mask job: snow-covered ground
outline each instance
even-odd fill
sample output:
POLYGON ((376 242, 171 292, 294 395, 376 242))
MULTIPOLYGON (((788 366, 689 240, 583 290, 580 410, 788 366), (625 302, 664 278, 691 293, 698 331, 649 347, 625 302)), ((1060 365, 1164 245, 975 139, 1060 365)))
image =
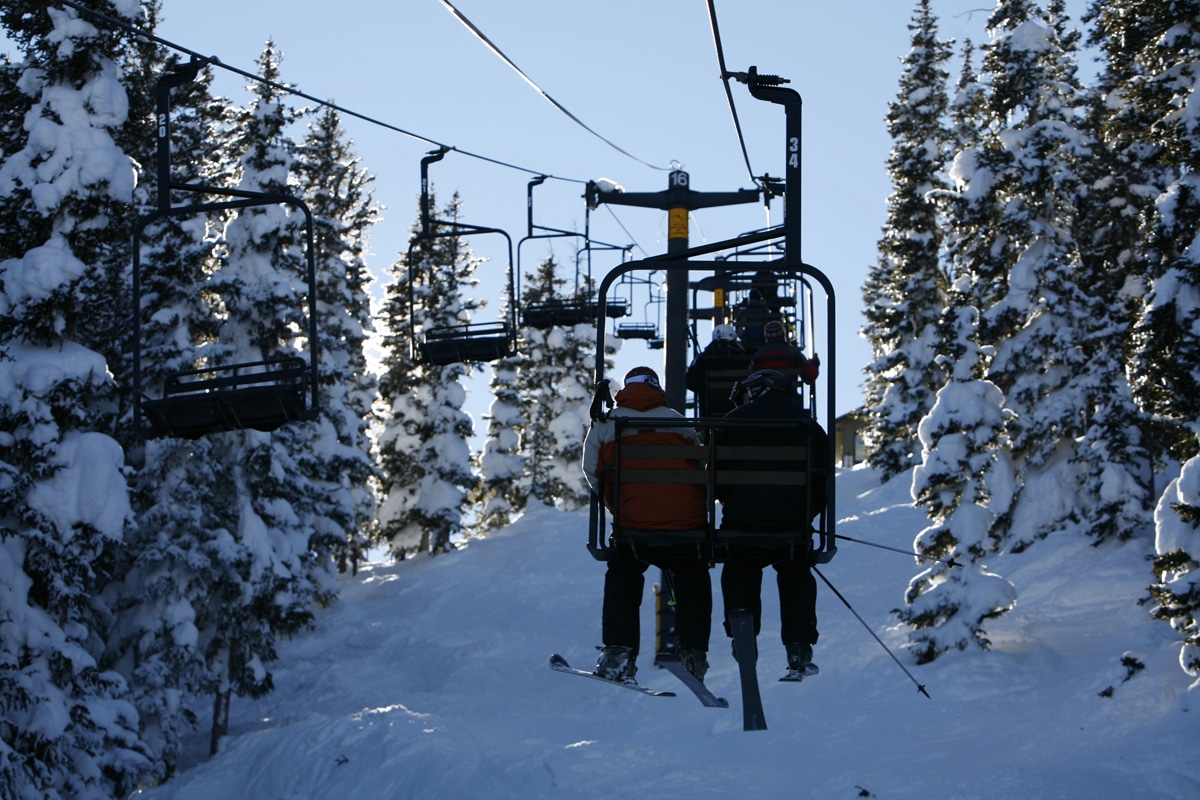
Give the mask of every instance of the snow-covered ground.
MULTIPOLYGON (((235 698, 230 733, 216 758, 195 757, 170 783, 139 795, 147 800, 346 798, 860 798, 1200 798, 1200 710, 1167 625, 1147 620, 1147 607, 1136 604, 1151 579, 1145 542, 1094 548, 1080 535, 1052 537, 993 566, 1017 586, 1016 610, 992 624, 993 652, 952 653, 927 666, 913 666, 900 649, 905 637, 890 615, 916 568, 906 556, 847 542, 823 572, 928 690, 926 699, 835 595, 819 583, 821 638, 814 655, 822 674, 800 684, 778 683, 784 664, 773 579, 764 580, 764 625, 758 666, 768 731, 743 732, 737 668, 716 624, 707 685, 731 702, 730 709, 705 709, 668 673, 651 666, 653 595, 648 587, 643 609, 643 683, 681 692, 676 698, 649 697, 552 672, 546 662, 553 651, 588 669, 595 663, 603 569, 585 550, 587 515, 538 507, 500 534, 444 556, 368 566, 355 577, 344 577, 341 601, 318 616, 316 630, 283 644, 274 692, 259 701, 235 698), (1127 650, 1146 666, 1125 682, 1127 650)), ((925 520, 909 503, 907 475, 880 487, 869 469, 839 475, 839 534, 906 548, 925 520)), ((197 735, 196 754, 205 753, 206 736, 197 735)))

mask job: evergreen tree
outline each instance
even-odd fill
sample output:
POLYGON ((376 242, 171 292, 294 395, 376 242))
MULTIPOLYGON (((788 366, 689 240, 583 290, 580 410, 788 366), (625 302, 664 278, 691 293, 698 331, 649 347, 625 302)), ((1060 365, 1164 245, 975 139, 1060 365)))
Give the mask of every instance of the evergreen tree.
POLYGON ((1184 462, 1179 477, 1168 485, 1156 507, 1156 582, 1151 588, 1155 617, 1169 622, 1184 637, 1180 663, 1192 674, 1200 673, 1200 650, 1195 622, 1200 612, 1197 567, 1200 562, 1200 544, 1196 537, 1197 511, 1196 475, 1200 473, 1196 421, 1200 416, 1200 257, 1192 243, 1200 232, 1200 187, 1196 171, 1200 164, 1200 125, 1185 109, 1195 102, 1197 56, 1200 51, 1200 4, 1192 0, 1119 0, 1093 4, 1089 13, 1096 23, 1092 39, 1106 55, 1104 77, 1110 90, 1105 121, 1113 149, 1135 167, 1134 177, 1147 183, 1135 185, 1130 193, 1143 202, 1133 206, 1140 219, 1147 218, 1144 250, 1136 238, 1131 251, 1145 294, 1133 328, 1130 371, 1135 396, 1151 420, 1155 455, 1170 455, 1184 462), (1143 198, 1154 189, 1152 214, 1143 198))
MULTIPOLYGON (((473 429, 471 418, 461 410, 467 395, 462 381, 470 368, 461 362, 443 366, 420 363, 413 347, 426 331, 466 325, 480 302, 463 297, 463 290, 475 286, 474 272, 479 263, 456 228, 462 205, 457 193, 425 231, 420 224, 409 252, 392 266, 393 282, 388 288, 384 310, 385 338, 384 374, 380 380, 380 414, 384 428, 378 441, 385 498, 378 512, 381 534, 394 553, 401 556, 414 551, 434 554, 448 550, 453 536, 461 530, 466 493, 475 483, 467 440, 473 429)), ((428 196, 429 208, 437 208, 432 190, 428 196)))
POLYGON ((1164 165, 1169 170, 1159 187, 1149 238, 1144 302, 1134 329, 1132 374, 1136 398, 1156 422, 1159 445, 1179 459, 1191 458, 1198 452, 1192 425, 1200 416, 1200 304, 1197 300, 1200 283, 1200 256, 1191 245, 1200 230, 1200 177, 1200 126, 1190 114, 1180 112, 1194 99, 1196 84, 1195 65, 1200 49, 1200 4, 1194 0, 1124 0, 1093 9, 1098 23, 1094 39, 1103 45, 1111 71, 1121 78, 1117 105, 1125 116, 1141 126, 1142 161, 1164 165))
POLYGON ((389 547, 393 554, 402 557, 419 547, 423 537, 421 529, 411 522, 408 511, 414 502, 425 469, 418 457, 419 441, 416 437, 416 420, 421 411, 414 402, 415 389, 426 370, 417 357, 414 342, 415 331, 409 286, 412 280, 407 257, 401 257, 390 268, 391 280, 385 288, 385 300, 380 313, 381 341, 383 355, 376 415, 381 431, 376 442, 383 494, 377 513, 379 542, 389 547))
MULTIPOLYGON (((951 138, 957 151, 949 171, 953 188, 933 192, 946 219, 945 253, 946 269, 954 288, 947 294, 946 305, 934 333, 937 364, 948 381, 984 380, 995 350, 990 331, 985 331, 980 310, 1004 295, 1008 276, 992 263, 1003 247, 997 242, 1005 202, 996 189, 1008 162, 1008 155, 989 132, 993 126, 985 120, 990 89, 975 72, 972 62, 973 46, 967 41, 963 51, 963 64, 951 105, 951 138), (965 352, 973 359, 966 371, 959 370, 954 357, 965 352), (965 346, 963 337, 969 337, 971 344, 965 346)), ((975 494, 992 498, 998 492, 1005 496, 1004 502, 991 502, 992 513, 988 518, 997 529, 978 532, 978 536, 998 537, 1009 522, 1014 501, 1021 491, 1020 481, 996 487, 981 486, 975 494)), ((1002 426, 997 435, 1007 441, 1007 426, 1014 420, 1011 413, 998 417, 1002 426)), ((988 473, 966 472, 958 480, 987 480, 988 473)), ((943 463, 969 464, 953 453, 943 463)), ((989 382, 977 390, 991 398, 993 385, 989 382)))
POLYGON ((318 489, 316 534, 324 543, 313 542, 313 550, 342 553, 341 562, 357 561, 367 546, 375 511, 370 485, 375 476, 367 427, 377 387, 375 378, 368 370, 364 346, 373 325, 367 288, 370 280, 365 261, 369 229, 378 221, 380 209, 370 194, 373 177, 362 168, 336 112, 327 109, 310 127, 295 164, 301 193, 315 216, 318 290, 317 325, 319 338, 321 401, 312 450, 317 457, 311 477, 318 489))
MULTIPOLYGON (((1112 373, 1093 384, 1089 408, 1085 409, 1087 432, 1079 448, 1086 471, 1082 517, 1087 528, 1100 538, 1125 537, 1148 523, 1149 509, 1154 503, 1152 477, 1154 467, 1153 422, 1136 406, 1130 372, 1130 336, 1147 282, 1150 249, 1147 237, 1154 211, 1155 187, 1168 184, 1160 149, 1149 142, 1143 132, 1151 123, 1129 98, 1130 87, 1143 80, 1135 61, 1130 61, 1124 44, 1109 49, 1098 27, 1091 34, 1090 43, 1111 50, 1095 86, 1089 91, 1086 122, 1094 155, 1079 165, 1085 188, 1077 196, 1076 238, 1096 309, 1109 326, 1098 353, 1107 363, 1094 359, 1097 371, 1112 373)), ((1094 9, 1084 19, 1095 19, 1094 9)))
POLYGON ((1183 638, 1179 657, 1182 668, 1191 676, 1200 675, 1200 564, 1195 557, 1200 551, 1200 458, 1192 458, 1183 467, 1178 478, 1169 483, 1160 500, 1156 513, 1157 525, 1156 546, 1158 553, 1153 565, 1156 581, 1150 588, 1150 594, 1156 605, 1151 612, 1152 617, 1168 622, 1183 638))
MULTIPOLYGON (((582 447, 589 423, 592 375, 597 338, 595 324, 589 323, 569 326, 554 326, 544 329, 526 327, 521 331, 526 357, 519 376, 524 415, 529 421, 524 448, 532 495, 544 503, 570 510, 584 507, 588 502, 588 491, 579 468, 582 458, 582 447)), ((566 281, 557 276, 557 265, 552 257, 542 262, 522 293, 522 304, 546 303, 564 299, 559 291, 566 281)), ((580 296, 569 300, 582 303, 587 298, 580 296)))
POLYGON ((916 426, 930 407, 944 377, 934 363, 934 331, 946 294, 946 277, 939 261, 942 243, 940 215, 932 193, 946 188, 944 173, 949 135, 943 122, 947 107, 945 63, 950 56, 950 43, 937 40, 937 21, 930 8, 930 0, 920 0, 908 29, 913 30, 912 47, 905 60, 898 99, 889 105, 889 132, 895 142, 888 164, 894 189, 889 201, 889 216, 880 245, 881 262, 873 268, 864 289, 867 323, 863 333, 871 343, 875 360, 867 366, 866 401, 870 420, 864 433, 871 462, 887 479, 912 466, 916 455, 916 426))
MULTIPOLYGON (((1112 319, 1104 297, 1096 297, 1074 237, 1078 210, 1075 203, 1082 186, 1079 164, 1092 156, 1093 142, 1079 126, 1083 96, 1075 74, 1076 33, 1068 31, 1061 0, 1051 0, 1046 13, 1030 2, 1001 3, 991 21, 999 29, 985 60, 993 89, 989 103, 994 120, 1003 121, 996 140, 1006 153, 1008 165, 998 187, 1006 209, 1000 225, 1011 261, 1005 295, 985 311, 997 349, 988 375, 1002 388, 1019 422, 1009 431, 1029 487, 1035 477, 1048 475, 1082 458, 1075 445, 1084 435, 1089 404, 1103 385, 1122 377, 1110 364, 1121 352, 1105 346, 1122 332, 1112 319)), ((1077 497, 1064 497, 1058 512, 1032 532, 1035 538, 1079 520, 1077 497)), ((1103 449, 1083 453, 1088 460, 1103 460, 1103 449)))
POLYGON ((912 495, 916 503, 923 506, 932 524, 919 533, 914 544, 917 552, 940 559, 958 559, 960 567, 937 561, 911 580, 905 596, 906 608, 899 612, 900 618, 913 628, 909 645, 920 663, 928 663, 948 651, 990 647, 985 628, 986 621, 1009 611, 1015 603, 1016 593, 1010 581, 988 571, 983 561, 997 552, 999 542, 988 534, 996 528, 996 520, 1010 512, 1015 477, 1004 432, 1012 412, 1005 409, 1000 389, 983 378, 982 351, 978 339, 978 311, 966 304, 970 278, 958 279, 941 322, 941 339, 954 345, 938 358, 950 369, 950 381, 938 391, 936 403, 918 427, 923 449, 921 463, 913 472, 912 495))
MULTIPOLYGON (((218 607, 222 613, 204 633, 206 656, 218 679, 214 702, 213 748, 227 725, 231 693, 257 697, 273 688, 268 666, 276 657, 276 639, 299 631, 311 621, 314 605, 328 603, 337 593, 336 575, 328 545, 317 536, 316 487, 312 484, 314 422, 286 424, 274 432, 238 431, 222 435, 212 451, 232 480, 218 516, 236 544, 223 553, 218 607)), ((307 269, 300 230, 301 216, 281 204, 246 207, 225 227, 221 263, 209 282, 209 290, 220 302, 225 315, 218 339, 240 363, 298 355, 318 343, 306 342, 307 269)), ((233 151, 241 156, 240 190, 280 195, 289 194, 294 145, 286 130, 297 114, 286 105, 279 83, 280 55, 269 41, 259 62, 261 81, 254 82, 252 106, 242 114, 233 151)))
POLYGON ((477 510, 477 521, 474 528, 479 534, 504 528, 525 508, 530 492, 522 441, 528 432, 528 421, 522 414, 523 402, 517 387, 524 356, 518 355, 496 361, 492 367, 491 388, 493 399, 486 417, 488 425, 483 449, 475 459, 480 480, 471 495, 471 503, 477 510))
MULTIPOLYGON (((24 114, 33 100, 17 87, 23 71, 19 65, 14 65, 7 54, 0 53, 0 100, 5 111, 0 117, 0 153, 13 153, 20 149, 23 144, 22 138, 24 134, 22 123, 24 114)), ((6 249, 0 249, 0 258, 7 258, 11 255, 6 249)))
MULTIPOLYGON (((218 590, 224 556, 229 554, 231 519, 211 487, 231 485, 228 466, 214 457, 212 439, 184 440, 164 437, 135 445, 132 435, 128 454, 140 454, 132 500, 136 521, 119 581, 108 588, 120 609, 109 645, 108 659, 126 678, 141 719, 142 734, 152 749, 159 780, 173 774, 186 736, 197 724, 190 698, 217 689, 200 632, 217 629, 223 612, 217 602, 229 599, 218 590)), ((217 266, 213 239, 226 220, 219 214, 165 218, 147 228, 142 240, 141 362, 143 386, 151 397, 161 396, 165 376, 229 355, 217 342, 220 327, 205 283, 217 266)), ((195 81, 172 91, 172 178, 184 184, 230 185, 228 163, 211 156, 216 144, 227 136, 228 101, 210 96, 211 70, 204 70, 195 81)), ((159 178, 154 170, 142 172, 143 212, 156 205, 159 178)), ((173 205, 197 202, 194 197, 180 193, 173 205)), ((177 62, 166 58, 158 69, 173 70, 177 62)), ((152 118, 141 123, 153 130, 152 118)))
MULTIPOLYGON (((111 280, 114 251, 129 252, 123 223, 131 213, 135 166, 113 137, 127 119, 128 101, 117 64, 124 45, 122 32, 101 30, 72 9, 32 0, 0 6, 0 24, 23 53, 24 63, 4 69, 0 88, 9 99, 19 90, 23 98, 0 111, 5 158, 0 167, 0 219, 6 227, 0 269, 0 427, 0 573, 0 742, 0 791, 10 797, 83 798, 125 795, 149 764, 123 679, 99 665, 113 612, 100 593, 118 563, 131 515, 122 450, 109 435, 117 416, 116 392, 86 313, 111 280), (88 148, 71 148, 67 143, 84 141, 88 148)), ((131 15, 136 3, 99 3, 105 13, 131 15)))
MULTIPOLYGON (((975 50, 969 40, 964 44, 962 68, 950 106, 951 125, 950 132, 954 154, 949 171, 952 184, 950 190, 933 193, 946 218, 946 234, 944 238, 946 269, 951 282, 967 276, 969 296, 960 292, 954 296, 975 309, 986 308, 1004 285, 996 280, 1003 277, 1003 273, 990 267, 1002 206, 993 188, 1003 167, 1003 154, 986 134, 984 115, 988 100, 988 88, 975 71, 972 60, 975 50)), ((985 367, 990 358, 990 349, 980 353, 985 367)))

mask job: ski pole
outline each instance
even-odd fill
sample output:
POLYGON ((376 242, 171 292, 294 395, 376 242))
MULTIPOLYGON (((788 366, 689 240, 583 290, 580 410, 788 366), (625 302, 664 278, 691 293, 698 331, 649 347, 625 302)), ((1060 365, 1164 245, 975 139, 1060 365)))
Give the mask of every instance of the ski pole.
POLYGON ((918 691, 926 697, 931 699, 924 685, 920 684, 911 673, 899 660, 886 645, 867 624, 846 599, 816 567, 812 566, 811 568, 851 612, 884 650, 916 686, 918 691))
POLYGON ((834 534, 836 538, 911 556, 916 558, 939 562, 946 564, 951 567, 960 566, 962 565, 953 558, 948 560, 884 545, 872 542, 857 539, 847 536, 839 534, 834 534))

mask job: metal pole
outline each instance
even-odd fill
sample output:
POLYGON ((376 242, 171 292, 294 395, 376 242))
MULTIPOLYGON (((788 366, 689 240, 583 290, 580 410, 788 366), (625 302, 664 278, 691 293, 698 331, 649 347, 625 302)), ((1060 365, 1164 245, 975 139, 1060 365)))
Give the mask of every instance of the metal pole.
MULTIPOLYGON (((668 404, 681 414, 685 413, 686 404, 687 334, 689 273, 686 266, 667 270, 666 292, 665 371, 665 391, 668 404)), ((677 198, 668 209, 668 255, 677 255, 688 250, 689 232, 689 207, 686 194, 690 192, 688 173, 678 170, 670 172, 671 194, 677 198)))
POLYGON ((869 633, 916 686, 918 691, 926 697, 931 699, 924 685, 919 683, 909 671, 867 624, 846 599, 816 567, 812 566, 811 568, 851 612, 869 633))

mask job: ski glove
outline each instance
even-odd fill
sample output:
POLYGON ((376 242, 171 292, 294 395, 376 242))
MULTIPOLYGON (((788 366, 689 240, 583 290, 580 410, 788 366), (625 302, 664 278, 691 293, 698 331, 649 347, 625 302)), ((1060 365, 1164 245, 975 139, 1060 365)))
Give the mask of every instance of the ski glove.
POLYGON ((590 417, 593 422, 607 418, 607 413, 605 410, 605 405, 610 410, 614 404, 609 386, 610 383, 608 379, 601 379, 595 386, 593 399, 590 408, 590 417))

